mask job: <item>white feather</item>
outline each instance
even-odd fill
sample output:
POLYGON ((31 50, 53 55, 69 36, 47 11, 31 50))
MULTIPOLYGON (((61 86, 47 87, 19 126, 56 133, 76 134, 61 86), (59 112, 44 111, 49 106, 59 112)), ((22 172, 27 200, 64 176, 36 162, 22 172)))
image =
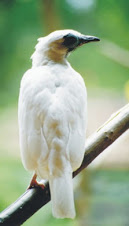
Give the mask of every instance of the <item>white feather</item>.
POLYGON ((81 165, 84 154, 85 147, 86 125, 86 117, 87 113, 86 109, 87 105, 85 84, 81 76, 77 72, 73 70, 69 63, 64 58, 62 63, 50 61, 45 54, 48 48, 48 43, 55 38, 55 34, 54 37, 49 36, 48 38, 41 38, 36 48, 36 51, 32 57, 33 59, 33 67, 25 73, 21 81, 21 85, 19 99, 19 109, 18 113, 19 123, 19 130, 21 154, 23 163, 26 169, 35 171, 40 178, 49 180, 52 200, 53 216, 62 218, 66 217, 73 218, 75 214, 74 202, 73 198, 72 173, 75 170, 81 165))

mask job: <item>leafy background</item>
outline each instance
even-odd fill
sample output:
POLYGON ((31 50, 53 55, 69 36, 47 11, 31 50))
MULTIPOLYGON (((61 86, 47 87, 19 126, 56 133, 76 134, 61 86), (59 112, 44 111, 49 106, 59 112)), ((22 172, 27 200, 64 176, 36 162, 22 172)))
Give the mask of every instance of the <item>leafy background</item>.
MULTIPOLYGON (((77 30, 85 34, 95 35, 101 38, 101 43, 95 43, 84 46, 72 53, 69 60, 75 70, 76 70, 83 76, 88 90, 89 114, 88 135, 96 129, 103 122, 109 117, 112 112, 127 103, 129 99, 129 26, 129 1, 123 0, 111 1, 113 0, 61 0, 63 1, 55 0, 0 0, 0 126, 0 170, 1 174, 0 197, 0 209, 1 211, 18 198, 25 190, 32 175, 24 170, 20 158, 18 139, 17 108, 17 102, 21 77, 26 70, 31 67, 31 62, 30 57, 33 53, 37 38, 46 35, 53 30, 58 29, 66 29, 68 28, 77 30)), ((129 198, 128 194, 129 180, 128 164, 119 165, 117 161, 114 168, 114 164, 99 164, 95 167, 86 169, 75 181, 75 199, 77 212, 77 216, 75 220, 56 220, 51 215, 51 208, 50 204, 47 205, 26 222, 23 225, 66 225, 70 226, 85 225, 122 226, 129 225, 129 219, 128 215, 129 209, 129 198)), ((128 148, 123 145, 121 150, 128 148)))

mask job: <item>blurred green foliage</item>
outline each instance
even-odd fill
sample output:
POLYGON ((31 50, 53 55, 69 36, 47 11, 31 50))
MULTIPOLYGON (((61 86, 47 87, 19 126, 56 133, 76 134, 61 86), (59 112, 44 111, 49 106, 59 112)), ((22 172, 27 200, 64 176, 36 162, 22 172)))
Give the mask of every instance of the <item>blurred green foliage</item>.
MULTIPOLYGON (((103 39, 113 42, 128 51, 129 47, 129 1, 125 0, 119 0, 115 1, 109 0, 53 0, 54 8, 54 12, 59 22, 54 29, 66 29, 68 28, 77 30, 85 34, 95 35, 101 38, 101 43, 96 43, 83 46, 71 54, 69 60, 74 68, 83 75, 89 91, 96 95, 96 89, 112 91, 116 93, 120 93, 124 92, 124 87, 129 78, 129 68, 125 67, 106 57, 101 53, 100 46, 103 45, 103 39)), ((30 57, 33 53, 35 44, 38 37, 46 35, 48 30, 46 26, 45 11, 45 0, 0 0, 0 116, 3 115, 0 120, 0 124, 5 123, 7 126, 5 130, 1 129, 1 137, 8 141, 9 133, 13 133, 12 128, 9 130, 10 123, 6 120, 13 117, 13 114, 16 119, 16 114, 10 112, 9 108, 7 116, 3 108, 17 103, 18 96, 21 77, 26 70, 31 67, 31 62, 30 57)), ((129 219, 128 215, 129 209, 129 198, 127 189, 129 186, 128 175, 128 171, 113 171, 100 170, 88 173, 83 173, 83 179, 77 191, 76 189, 75 197, 78 216, 74 221, 70 220, 57 220, 52 218, 50 204, 47 205, 27 221, 24 225, 38 226, 43 225, 56 226, 61 225, 74 226, 87 224, 87 226, 91 225, 100 226, 119 226, 128 225, 129 219)), ((17 155, 13 153, 13 146, 9 146, 9 150, 2 149, 0 161, 1 182, 0 193, 0 211, 16 200, 25 190, 28 185, 31 175, 24 170, 20 159, 17 155)), ((11 123, 16 125, 16 120, 11 123)))
MULTIPOLYGON (((46 22, 44 12, 44 8, 45 0, 1 0, 0 3, 0 105, 5 106, 8 104, 16 103, 18 96, 20 80, 23 74, 31 65, 30 57, 34 50, 34 47, 36 43, 36 39, 41 36, 46 35, 46 22)), ((101 38, 101 44, 104 38, 114 42, 125 49, 129 49, 129 14, 128 12, 129 8, 129 2, 125 0, 118 0, 117 2, 110 0, 80 0, 79 2, 76 0, 53 0, 54 8, 56 9, 55 14, 60 22, 59 29, 71 28, 79 31, 85 34, 95 35, 101 38)), ((73 67, 83 75, 89 89, 100 88, 110 89, 119 92, 123 92, 124 86, 129 77, 129 68, 126 68, 111 60, 102 55, 100 51, 99 43, 86 45, 73 53, 69 59, 73 67)), ((58 28, 56 24, 54 28, 58 28)))

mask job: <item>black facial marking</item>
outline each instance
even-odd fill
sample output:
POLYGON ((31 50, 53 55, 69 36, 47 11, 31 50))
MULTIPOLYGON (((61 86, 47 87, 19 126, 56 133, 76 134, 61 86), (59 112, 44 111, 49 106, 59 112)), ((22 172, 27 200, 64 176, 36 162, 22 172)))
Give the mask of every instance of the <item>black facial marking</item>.
POLYGON ((67 47, 69 51, 71 51, 77 47, 79 43, 79 38, 76 36, 70 33, 68 34, 63 37, 64 39, 63 45, 67 47))

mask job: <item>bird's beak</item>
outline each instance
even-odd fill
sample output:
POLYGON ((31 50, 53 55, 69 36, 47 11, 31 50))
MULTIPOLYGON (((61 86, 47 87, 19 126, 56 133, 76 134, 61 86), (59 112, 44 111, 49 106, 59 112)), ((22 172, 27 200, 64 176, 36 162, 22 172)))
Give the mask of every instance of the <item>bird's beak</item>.
POLYGON ((84 36, 81 36, 79 40, 80 40, 80 45, 82 45, 86 43, 99 41, 101 40, 97 37, 93 36, 88 36, 82 35, 84 36))

